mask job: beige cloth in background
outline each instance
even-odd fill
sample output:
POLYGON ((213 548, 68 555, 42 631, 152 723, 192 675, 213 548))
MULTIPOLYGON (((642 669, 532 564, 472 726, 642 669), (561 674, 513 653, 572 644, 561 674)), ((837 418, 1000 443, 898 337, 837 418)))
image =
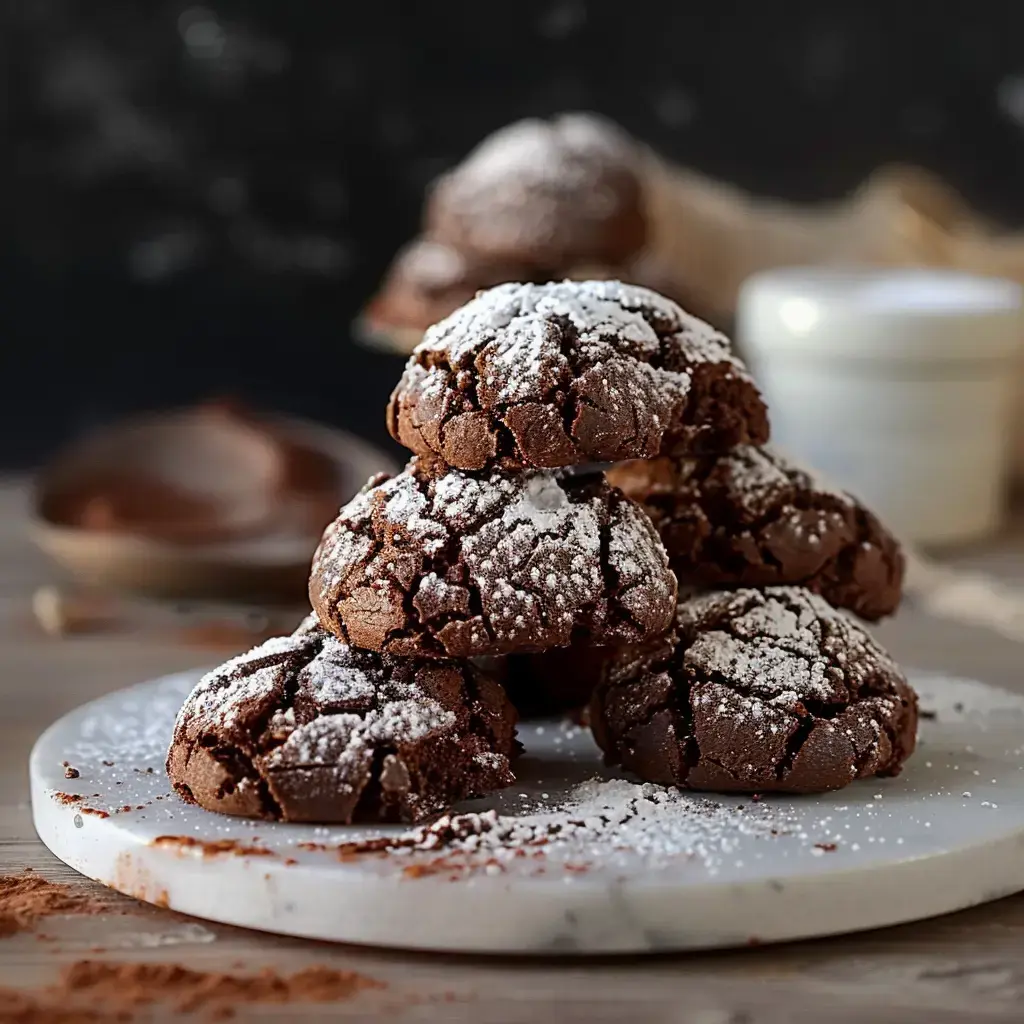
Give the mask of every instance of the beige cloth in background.
POLYGON ((756 272, 778 266, 862 263, 886 266, 944 266, 1009 276, 1024 282, 1024 236, 995 236, 954 190, 925 170, 897 165, 878 170, 849 198, 833 203, 799 205, 755 197, 745 191, 673 165, 648 149, 644 157, 644 185, 649 227, 648 244, 635 262, 636 276, 676 295, 696 313, 720 324, 733 318, 741 282, 756 272))

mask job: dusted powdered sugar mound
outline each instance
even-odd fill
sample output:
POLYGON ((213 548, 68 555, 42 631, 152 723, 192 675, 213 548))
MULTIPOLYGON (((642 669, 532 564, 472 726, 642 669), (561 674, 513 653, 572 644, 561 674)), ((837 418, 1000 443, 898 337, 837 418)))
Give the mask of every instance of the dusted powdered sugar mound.
POLYGON ((300 821, 348 822, 354 819, 414 821, 468 796, 485 794, 512 781, 509 760, 514 748, 515 713, 496 680, 480 667, 437 661, 398 660, 349 647, 306 621, 292 637, 275 638, 204 676, 186 699, 178 714, 166 768, 179 795, 208 809, 232 814, 300 821))
POLYGON ((460 165, 437 180, 427 200, 426 234, 465 251, 554 270, 576 261, 620 263, 642 246, 646 229, 642 210, 637 151, 631 140, 609 122, 592 115, 570 114, 548 121, 528 119, 506 126, 485 139, 460 165))
POLYGON ((526 466, 554 468, 582 463, 653 457, 659 453, 711 448, 721 451, 741 442, 763 443, 769 435, 765 409, 755 385, 723 336, 653 291, 612 281, 566 282, 541 285, 504 284, 483 293, 429 330, 411 358, 389 405, 388 422, 392 436, 418 454, 440 456, 450 465, 473 471, 497 464, 511 469, 526 466))
POLYGON ((372 484, 344 508, 328 528, 314 558, 309 595, 321 622, 348 643, 397 655, 472 656, 563 647, 579 637, 598 643, 638 643, 664 630, 672 620, 676 588, 663 548, 644 512, 597 476, 564 479, 541 471, 471 475, 414 460, 403 474, 372 484))
POLYGON ((600 674, 590 709, 595 738, 611 759, 650 781, 697 789, 753 791, 784 790, 810 792, 840 788, 857 777, 896 774, 915 746, 918 700, 894 661, 855 621, 803 587, 774 587, 761 591, 710 592, 679 604, 675 635, 644 649, 611 654, 600 674))
POLYGON ((448 873, 456 877, 465 870, 495 874, 516 868, 524 858, 542 859, 542 871, 586 872, 598 861, 607 862, 612 851, 626 864, 653 870, 696 860, 711 877, 751 838, 770 839, 801 831, 793 810, 762 804, 731 806, 673 789, 621 780, 593 779, 577 784, 556 805, 508 816, 491 811, 444 815, 435 821, 395 837, 350 843, 340 849, 345 859, 385 852, 391 856, 410 858, 405 875, 448 873), (424 861, 422 854, 435 854, 439 859, 424 861))
POLYGON ((609 480, 643 505, 659 531, 681 585, 713 586, 798 584, 823 595, 830 603, 872 620, 894 612, 900 600, 905 563, 897 541, 870 511, 848 494, 836 490, 771 447, 742 446, 724 455, 694 458, 678 457, 626 463, 609 469, 609 480))

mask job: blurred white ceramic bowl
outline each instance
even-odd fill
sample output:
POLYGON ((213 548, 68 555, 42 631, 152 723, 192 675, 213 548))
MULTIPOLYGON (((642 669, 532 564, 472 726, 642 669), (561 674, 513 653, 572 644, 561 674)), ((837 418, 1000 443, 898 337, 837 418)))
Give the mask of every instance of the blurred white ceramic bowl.
POLYGON ((1021 289, 1015 282, 936 269, 786 268, 751 276, 740 291, 737 336, 768 401, 774 441, 815 466, 870 505, 906 540, 927 544, 957 543, 995 533, 1002 522, 1012 440, 1014 403, 1018 393, 1018 368, 1024 335, 1021 289))

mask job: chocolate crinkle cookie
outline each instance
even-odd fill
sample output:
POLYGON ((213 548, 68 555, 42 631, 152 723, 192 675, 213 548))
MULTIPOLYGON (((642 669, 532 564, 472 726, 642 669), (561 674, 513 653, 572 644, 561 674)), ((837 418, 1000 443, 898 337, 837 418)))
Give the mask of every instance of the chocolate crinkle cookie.
POLYGON ((514 475, 498 471, 473 476, 434 462, 416 459, 397 477, 372 480, 327 529, 314 558, 310 587, 311 602, 322 624, 352 645, 392 654, 467 657, 545 650, 583 640, 596 644, 637 642, 666 630, 674 614, 676 582, 654 528, 640 507, 609 486, 600 474, 568 478, 535 469, 514 475))
POLYGON ((527 119, 506 126, 485 139, 463 162, 434 182, 426 202, 424 232, 428 237, 497 259, 542 267, 564 267, 574 262, 620 262, 644 245, 646 229, 637 147, 618 127, 601 118, 584 114, 566 114, 550 121, 527 119))
POLYGON ((407 347, 409 352, 419 342, 425 329, 473 298, 478 291, 511 280, 549 280, 552 271, 538 272, 520 263, 491 259, 484 255, 463 252, 445 243, 430 239, 418 239, 408 244, 395 256, 379 291, 366 309, 365 318, 370 330, 415 332, 415 342, 407 347))
POLYGON ((846 608, 871 621, 895 612, 901 597, 904 561, 898 542, 871 512, 850 495, 832 488, 770 447, 742 446, 724 455, 628 462, 608 469, 608 480, 643 505, 657 527, 681 586, 758 586, 798 584, 823 595, 833 606, 846 608))
POLYGON ((916 745, 917 697, 892 659, 855 621, 803 587, 774 587, 767 589, 709 593, 680 604, 675 635, 640 651, 626 651, 601 680, 589 705, 592 730, 609 763, 620 764, 646 781, 701 790, 818 792, 839 789, 858 777, 897 774, 916 745))
POLYGON ((769 430, 765 405, 753 381, 723 335, 653 291, 611 280, 537 284, 504 284, 485 292, 427 331, 411 358, 388 406, 388 426, 392 436, 417 454, 436 456, 461 469, 555 467, 732 448, 737 443, 765 443, 769 430))
POLYGON ((275 638, 204 676, 178 713, 166 771, 180 796, 209 810, 250 817, 312 822, 418 821, 461 799, 488 794, 513 782, 509 758, 515 751, 515 713, 494 673, 468 663, 398 659, 353 649, 308 621, 291 636, 275 638))

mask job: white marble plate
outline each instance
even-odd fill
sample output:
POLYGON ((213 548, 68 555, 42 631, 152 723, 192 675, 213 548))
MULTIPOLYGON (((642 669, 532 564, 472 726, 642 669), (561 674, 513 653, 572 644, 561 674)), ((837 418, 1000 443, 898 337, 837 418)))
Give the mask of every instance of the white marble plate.
MULTIPOLYGON (((388 853, 341 859, 337 844, 402 830, 288 825, 227 818, 182 803, 171 792, 162 765, 174 715, 197 673, 162 678, 105 696, 66 715, 41 735, 30 758, 34 823, 43 842, 65 863, 117 890, 197 917, 290 935, 393 947, 474 952, 583 954, 713 948, 848 932, 939 915, 1024 889, 1024 698, 977 683, 913 673, 925 709, 938 713, 922 722, 919 750, 900 778, 858 782, 838 794, 793 799, 725 797, 710 805, 697 796, 678 799, 624 832, 537 848, 501 858, 458 851, 388 853), (64 760, 81 774, 65 779, 64 760), (220 853, 207 844, 223 841, 229 849, 220 853)), ((609 778, 586 730, 551 720, 520 728, 528 753, 518 764, 519 783, 496 799, 466 804, 467 811, 493 807, 511 817, 564 806, 589 778, 609 778)))

